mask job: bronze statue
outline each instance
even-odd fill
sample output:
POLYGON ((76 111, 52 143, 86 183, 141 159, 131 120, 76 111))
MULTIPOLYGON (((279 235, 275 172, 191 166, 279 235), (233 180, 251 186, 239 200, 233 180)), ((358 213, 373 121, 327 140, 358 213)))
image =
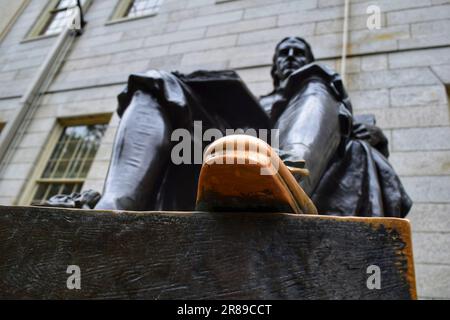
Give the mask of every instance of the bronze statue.
POLYGON ((118 97, 121 120, 117 133, 111 162, 102 197, 95 209, 130 210, 195 210, 198 183, 201 165, 194 157, 187 163, 175 164, 171 160, 174 144, 171 137, 175 129, 181 128, 192 134, 191 146, 203 151, 212 141, 198 140, 194 134, 194 122, 201 121, 204 130, 215 129, 225 135, 227 129, 277 129, 279 134, 278 154, 287 167, 301 169, 305 165, 310 175, 296 175, 299 186, 312 200, 321 215, 387 216, 405 217, 412 204, 399 179, 388 162, 387 140, 371 117, 354 118, 352 114, 352 107, 339 75, 325 66, 315 63, 312 50, 306 41, 297 37, 287 37, 276 46, 271 74, 274 82, 274 91, 257 101, 234 71, 198 71, 187 75, 153 70, 143 73, 130 75, 127 87, 118 97))

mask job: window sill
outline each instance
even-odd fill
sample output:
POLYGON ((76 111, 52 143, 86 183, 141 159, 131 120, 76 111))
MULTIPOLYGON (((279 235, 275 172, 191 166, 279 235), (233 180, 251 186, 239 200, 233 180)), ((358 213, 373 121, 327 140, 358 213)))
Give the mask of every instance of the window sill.
POLYGON ((40 40, 52 38, 56 37, 61 33, 56 33, 54 34, 47 35, 33 36, 27 37, 21 41, 20 40, 21 45, 22 43, 26 43, 40 40))
POLYGON ((128 17, 113 19, 106 22, 105 25, 110 25, 127 22, 137 20, 143 19, 156 16, 159 13, 155 12, 150 14, 140 16, 132 17, 128 17))
POLYGON ((221 4, 234 1, 238 1, 236 0, 216 0, 215 4, 221 4))

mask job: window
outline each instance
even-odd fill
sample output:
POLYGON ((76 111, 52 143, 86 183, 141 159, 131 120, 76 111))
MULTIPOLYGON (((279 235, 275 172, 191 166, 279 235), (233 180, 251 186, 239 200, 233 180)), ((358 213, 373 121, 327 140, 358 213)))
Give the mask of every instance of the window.
POLYGON ((132 0, 130 7, 127 11, 126 16, 129 17, 135 17, 149 15, 156 13, 161 1, 159 0, 134 0, 133 2, 132 0))
MULTIPOLYGON (((77 4, 77 0, 51 0, 46 7, 40 17, 31 31, 29 32, 28 37, 29 38, 48 36, 59 34, 69 22, 71 18, 75 12, 77 4)), ((86 10, 88 6, 91 2, 91 0, 79 0, 84 10, 86 10)))
MULTIPOLYGON (((51 12, 51 17, 42 32, 42 34, 47 35, 57 34, 61 32, 75 12, 74 8, 77 4, 77 0, 59 0, 55 8, 51 12), (69 7, 71 9, 64 10, 69 7)), ((81 0, 80 2, 82 6, 85 4, 86 0, 81 0)))
POLYGON ((87 176, 103 136, 107 128, 107 124, 90 124, 88 125, 71 125, 60 128, 61 132, 51 153, 45 164, 43 171, 35 182, 32 192, 31 201, 32 204, 41 203, 53 196, 59 194, 70 194, 74 192, 80 192, 87 176))
POLYGON ((112 20, 124 20, 148 16, 151 16, 157 14, 163 0, 120 0, 111 19, 112 20))

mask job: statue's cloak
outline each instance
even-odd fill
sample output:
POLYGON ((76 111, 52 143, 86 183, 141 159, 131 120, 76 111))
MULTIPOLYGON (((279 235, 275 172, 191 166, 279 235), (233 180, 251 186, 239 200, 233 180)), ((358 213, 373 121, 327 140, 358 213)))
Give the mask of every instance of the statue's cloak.
MULTIPOLYGON (((384 156, 365 141, 354 139, 350 135, 353 119, 350 101, 337 74, 317 64, 311 64, 295 74, 300 80, 289 89, 294 92, 300 91, 309 78, 321 81, 330 88, 329 92, 341 103, 342 115, 342 143, 325 170, 316 189, 310 196, 321 214, 334 215, 405 217, 410 209, 411 202, 398 177, 384 156)), ((191 132, 193 151, 196 146, 207 147, 208 141, 195 141, 194 128, 194 121, 202 121, 202 129, 217 128, 224 134, 226 129, 268 129, 272 128, 271 113, 274 104, 278 104, 278 116, 282 115, 280 98, 271 100, 268 95, 261 100, 266 102, 261 105, 248 89, 236 73, 232 71, 198 71, 187 75, 152 70, 148 72, 130 75, 127 87, 118 97, 119 102, 118 113, 122 115, 138 90, 157 98, 159 104, 163 106, 173 129, 184 128, 191 132)), ((157 194, 148 196, 155 197, 155 210, 194 210, 198 179, 201 166, 192 156, 192 163, 178 165, 168 164, 157 194)), ((285 94, 280 97, 285 102, 289 98, 289 94, 285 94)), ((283 150, 279 151, 283 159, 283 150)))
POLYGON ((320 181, 311 198, 316 205, 320 214, 348 216, 391 217, 405 217, 413 204, 405 191, 399 178, 385 157, 377 150, 364 141, 352 138, 347 140, 343 154, 337 153, 331 161, 320 181))

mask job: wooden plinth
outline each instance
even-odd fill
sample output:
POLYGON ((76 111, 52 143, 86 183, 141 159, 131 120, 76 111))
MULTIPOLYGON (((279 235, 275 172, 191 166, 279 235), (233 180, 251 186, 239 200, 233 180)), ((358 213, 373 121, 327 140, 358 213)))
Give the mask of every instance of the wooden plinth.
POLYGON ((74 299, 97 298, 164 299, 416 299, 416 294, 409 221, 403 219, 373 218, 345 218, 295 215, 279 213, 237 213, 115 212, 19 207, 0 207, 0 298, 74 299), (66 269, 71 264, 81 268, 81 290, 68 290, 66 269), (381 273, 381 289, 368 289, 367 280, 370 276, 366 269, 372 265, 379 266, 381 273))

